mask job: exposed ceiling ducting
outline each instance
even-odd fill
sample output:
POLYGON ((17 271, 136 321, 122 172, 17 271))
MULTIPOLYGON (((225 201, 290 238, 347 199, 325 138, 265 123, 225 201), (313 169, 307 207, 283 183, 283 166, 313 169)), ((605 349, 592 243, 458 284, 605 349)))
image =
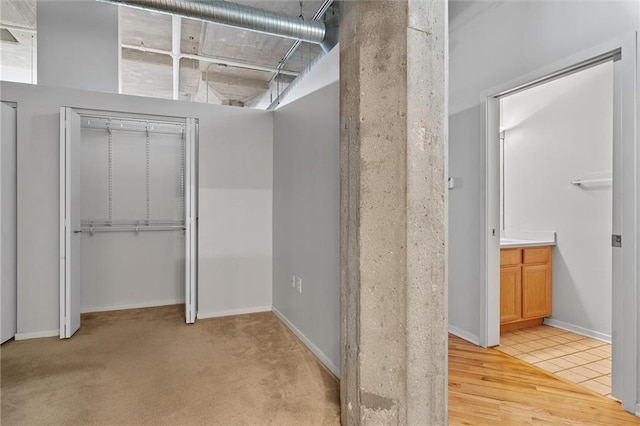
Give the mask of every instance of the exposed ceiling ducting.
POLYGON ((323 22, 315 21, 281 14, 274 12, 224 1, 211 1, 205 2, 194 0, 99 0, 111 3, 199 20, 291 39, 304 41, 321 45, 324 51, 329 51, 336 43, 335 27, 326 27, 323 22))

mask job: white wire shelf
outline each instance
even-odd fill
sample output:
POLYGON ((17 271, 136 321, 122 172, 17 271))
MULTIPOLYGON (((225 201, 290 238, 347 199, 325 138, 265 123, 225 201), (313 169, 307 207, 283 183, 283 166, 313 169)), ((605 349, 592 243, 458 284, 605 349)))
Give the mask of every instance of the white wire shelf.
POLYGON ((596 185, 607 184, 612 184, 613 180, 612 178, 602 178, 600 179, 580 179, 572 180, 571 183, 572 185, 577 186, 588 185, 592 184, 596 185))
POLYGON ((102 220, 100 221, 81 221, 81 229, 74 231, 75 233, 79 232, 93 234, 103 232, 135 232, 133 233, 156 231, 178 231, 186 229, 183 221, 156 221, 152 222, 138 221, 134 222, 128 221, 111 222, 102 220))

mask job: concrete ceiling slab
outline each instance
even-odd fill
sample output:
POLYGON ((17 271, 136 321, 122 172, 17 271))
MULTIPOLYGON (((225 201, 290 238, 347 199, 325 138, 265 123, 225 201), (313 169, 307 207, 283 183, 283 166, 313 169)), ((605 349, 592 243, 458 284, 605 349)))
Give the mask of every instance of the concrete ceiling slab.
MULTIPOLYGON (((181 53, 233 61, 253 66, 276 68, 294 43, 294 40, 248 31, 216 24, 183 18, 181 33, 181 53)), ((273 87, 283 90, 293 77, 279 78, 279 85, 269 84, 276 75, 272 72, 256 71, 237 67, 212 65, 206 60, 193 62, 186 66, 183 59, 181 63, 180 98, 204 101, 208 92, 210 101, 240 105, 261 97, 273 87)), ((158 49, 169 52, 171 48, 171 16, 125 7, 120 7, 122 44, 158 49)), ((168 83, 171 77, 171 57, 167 55, 162 58, 143 52, 128 51, 123 49, 123 90, 130 90, 142 95, 152 83, 162 84, 162 88, 150 90, 149 94, 161 93, 166 97, 170 92, 168 83), (147 67, 139 62, 149 62, 147 67)), ((297 17, 302 14, 305 19, 312 19, 324 0, 303 0, 301 8, 299 0, 233 0, 237 3, 297 17)), ((322 52, 318 45, 303 43, 289 59, 283 69, 297 73, 304 69, 311 60, 322 52)))
POLYGON ((0 26, 8 33, 7 38, 0 41, 0 79, 28 83, 35 83, 37 76, 36 63, 37 59, 36 18, 36 0, 0 0, 0 26))
MULTIPOLYGON (((137 49, 123 48, 121 65, 122 93, 167 98, 172 98, 172 19, 170 15, 120 6, 120 28, 122 44, 131 46, 137 49), (166 54, 139 51, 141 48, 156 49, 166 54)), ((292 40, 215 24, 181 18, 181 53, 238 62, 250 66, 276 68, 294 43, 292 40)), ((282 91, 293 78, 289 75, 278 77, 279 84, 270 84, 274 79, 276 73, 246 69, 241 67, 210 65, 210 61, 182 58, 180 65, 180 99, 220 103, 243 104, 264 96, 267 91, 276 89, 282 91)), ((6 26, 19 43, 0 41, 0 54, 3 62, 10 63, 21 69, 35 71, 36 47, 35 29, 37 20, 37 0, 0 0, 0 24, 6 26), (16 27, 26 29, 19 32, 16 27)), ((322 4, 323 0, 303 0, 301 9, 299 0, 232 0, 237 3, 296 17, 302 14, 305 19, 311 19, 322 4)), ((289 59, 283 69, 296 73, 304 69, 311 60, 322 52, 318 44, 302 43, 297 50, 289 59)))
POLYGON ((5 25, 14 26, 31 29, 36 28, 36 0, 0 0, 0 22, 5 25))

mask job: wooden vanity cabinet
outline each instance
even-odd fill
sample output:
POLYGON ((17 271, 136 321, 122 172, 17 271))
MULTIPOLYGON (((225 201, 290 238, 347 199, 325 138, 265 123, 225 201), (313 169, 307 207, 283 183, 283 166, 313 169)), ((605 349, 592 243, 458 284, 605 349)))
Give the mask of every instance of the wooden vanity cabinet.
POLYGON ((501 249, 500 256, 500 316, 501 332, 542 324, 543 318, 552 315, 552 247, 547 245, 542 247, 509 248, 501 249))

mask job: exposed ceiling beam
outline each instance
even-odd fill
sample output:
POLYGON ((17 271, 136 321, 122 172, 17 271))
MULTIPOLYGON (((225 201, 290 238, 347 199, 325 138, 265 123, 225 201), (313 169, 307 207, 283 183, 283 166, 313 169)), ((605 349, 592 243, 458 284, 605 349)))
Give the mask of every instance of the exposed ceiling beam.
POLYGON ((10 31, 18 31, 31 34, 37 34, 36 29, 15 25, 3 23, 0 23, 0 28, 2 28, 6 29, 10 31))
MULTIPOLYGON (((201 61, 205 63, 211 63, 252 70, 283 74, 287 75, 296 76, 300 73, 292 71, 284 70, 279 70, 275 68, 253 64, 249 64, 224 58, 218 58, 192 54, 181 53, 178 57, 201 61)), ((123 44, 121 48, 136 50, 144 52, 173 56, 171 51, 146 47, 137 45, 123 44)))

